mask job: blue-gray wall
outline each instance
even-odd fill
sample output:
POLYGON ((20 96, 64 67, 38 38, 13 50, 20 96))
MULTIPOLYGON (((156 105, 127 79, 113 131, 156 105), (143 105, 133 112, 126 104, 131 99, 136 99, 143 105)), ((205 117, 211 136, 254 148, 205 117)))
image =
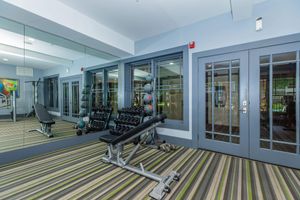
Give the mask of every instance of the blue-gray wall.
POLYGON ((269 0, 257 5, 253 9, 253 13, 251 18, 239 21, 233 21, 230 13, 222 15, 202 21, 168 32, 136 42, 136 54, 143 54, 157 51, 186 44, 191 41, 196 41, 196 48, 191 51, 195 52, 202 51, 240 44, 266 39, 292 34, 300 32, 300 25, 299 21, 300 17, 300 11, 299 13, 300 4, 300 0, 269 0), (263 17, 263 30, 258 32, 255 31, 255 21, 257 17, 263 17))
MULTIPOLYGON (((239 21, 233 21, 232 17, 230 13, 222 15, 202 21, 168 32, 155 36, 138 41, 136 43, 135 47, 136 51, 136 55, 141 55, 183 45, 187 45, 190 41, 196 41, 196 48, 189 50, 189 77, 192 77, 192 53, 199 52, 246 43, 288 35, 296 33, 300 33, 300 23, 298 22, 300 18, 300 11, 299 13, 300 4, 300 0, 269 0, 257 5, 253 9, 253 14, 251 18, 239 21), (257 17, 263 17, 263 30, 258 32, 255 31, 255 21, 257 17)), ((192 113, 193 109, 192 104, 192 79, 190 79, 189 86, 189 112, 190 130, 187 131, 163 129, 159 130, 160 133, 169 136, 187 139, 192 139, 192 113)))

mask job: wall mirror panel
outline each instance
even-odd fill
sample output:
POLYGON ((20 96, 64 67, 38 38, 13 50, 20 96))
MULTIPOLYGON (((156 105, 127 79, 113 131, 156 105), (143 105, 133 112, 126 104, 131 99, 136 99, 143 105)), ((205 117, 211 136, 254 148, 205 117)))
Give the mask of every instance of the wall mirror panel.
MULTIPOLYGON (((79 117, 81 92, 83 80, 83 73, 81 68, 97 65, 119 59, 116 56, 90 48, 75 42, 69 40, 4 18, 0 18, 0 107, 0 152, 8 151, 69 138, 76 136, 74 126, 79 117), (38 118, 38 114, 34 108, 34 104, 40 104, 43 111, 48 113, 55 123, 51 125, 51 134, 49 127, 42 126, 38 118)), ((115 74, 113 71, 109 73, 109 102, 116 107, 116 95, 115 74)), ((102 99, 96 99, 97 103, 101 103, 102 99)))

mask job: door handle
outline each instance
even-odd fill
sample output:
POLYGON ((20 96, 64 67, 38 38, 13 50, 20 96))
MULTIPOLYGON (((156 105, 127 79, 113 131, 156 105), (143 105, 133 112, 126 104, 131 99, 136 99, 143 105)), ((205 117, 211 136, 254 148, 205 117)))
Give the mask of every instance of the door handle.
POLYGON ((244 114, 247 114, 248 108, 248 103, 245 99, 242 103, 242 108, 238 110, 244 114))
POLYGON ((238 110, 244 114, 247 114, 247 109, 248 111, 247 107, 244 107, 241 109, 238 110))

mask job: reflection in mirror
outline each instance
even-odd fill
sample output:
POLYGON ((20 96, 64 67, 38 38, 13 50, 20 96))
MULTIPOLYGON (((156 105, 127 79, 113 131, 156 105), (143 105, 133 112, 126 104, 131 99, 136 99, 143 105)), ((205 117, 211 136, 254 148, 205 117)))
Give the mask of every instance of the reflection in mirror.
POLYGON ((29 79, 23 75, 21 70, 24 65, 24 26, 15 22, 10 21, 0 17, 0 152, 11 150, 22 147, 24 143, 24 121, 20 120, 25 113, 24 107, 26 106, 25 93, 24 87, 25 83, 29 79), (16 121, 14 123, 14 115, 16 121))
MULTIPOLYGON (((1 120, 10 121, 11 110, 7 108, 0 108, 0 141, 1 147, 0 151, 4 151, 48 142, 75 136, 74 123, 79 118, 80 105, 82 73, 81 68, 102 64, 117 59, 117 57, 85 46, 61 37, 48 33, 1 18, 0 19, 0 64, 1 74, 0 78, 9 79, 18 83, 16 92, 17 112, 17 122, 9 127, 5 127, 1 120), (33 108, 36 103, 41 104, 50 115, 55 124, 51 124, 51 132, 54 137, 49 138, 37 131, 41 126, 37 113, 33 108), (79 77, 79 80, 73 80, 74 77, 79 77), (1 137, 3 135, 10 135, 5 138, 1 137), (67 82, 61 83, 62 78, 67 82), (5 134, 1 134, 2 127, 5 134), (68 115, 70 118, 62 117, 68 115), (8 134, 6 130, 10 130, 8 134)), ((49 127, 42 127, 44 133, 50 131, 49 127)), ((0 93, 0 97, 4 97, 1 93, 11 94, 4 89, 0 93)), ((0 90, 2 88, 0 83, 0 90)))

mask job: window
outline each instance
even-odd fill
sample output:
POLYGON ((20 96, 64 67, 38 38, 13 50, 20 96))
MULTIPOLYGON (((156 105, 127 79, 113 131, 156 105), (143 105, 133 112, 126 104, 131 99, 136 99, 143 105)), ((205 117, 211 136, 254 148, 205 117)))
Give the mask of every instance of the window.
POLYGON ((92 107, 98 107, 101 105, 105 105, 109 106, 113 108, 113 112, 116 113, 118 109, 118 69, 115 67, 111 68, 110 66, 110 68, 100 69, 102 70, 97 70, 97 72, 92 73, 92 89, 93 87, 92 96, 92 107))
POLYGON ((107 105, 113 108, 115 114, 118 109, 118 69, 107 70, 107 105))
POLYGON ((55 111, 59 110, 58 109, 58 77, 56 76, 57 77, 52 77, 46 78, 44 79, 45 95, 45 106, 49 109, 55 111))
POLYGON ((92 78, 93 85, 92 102, 92 107, 100 107, 98 106, 103 105, 103 93, 104 95, 103 88, 103 72, 101 71, 102 72, 93 73, 92 78))
POLYGON ((179 120, 183 120, 183 76, 182 69, 183 65, 181 56, 173 59, 169 59, 157 62, 157 78, 156 107, 157 113, 166 113, 169 119, 179 120))
POLYGON ((153 93, 155 101, 153 104, 155 114, 164 113, 167 115, 169 120, 176 120, 183 121, 184 115, 184 105, 183 82, 183 57, 182 53, 163 57, 155 58, 147 60, 142 62, 134 63, 129 64, 130 68, 131 80, 131 104, 135 106, 143 106, 143 96, 145 95, 144 88, 145 84, 147 84, 146 77, 151 74, 154 78, 154 80, 152 83, 154 89, 153 93))
POLYGON ((145 93, 144 90, 144 85, 147 83, 146 78, 147 76, 151 74, 151 63, 145 62, 147 63, 141 64, 136 64, 132 65, 131 71, 133 79, 133 89, 132 87, 133 95, 133 99, 132 104, 135 106, 142 106, 143 104, 143 97, 145 93))

